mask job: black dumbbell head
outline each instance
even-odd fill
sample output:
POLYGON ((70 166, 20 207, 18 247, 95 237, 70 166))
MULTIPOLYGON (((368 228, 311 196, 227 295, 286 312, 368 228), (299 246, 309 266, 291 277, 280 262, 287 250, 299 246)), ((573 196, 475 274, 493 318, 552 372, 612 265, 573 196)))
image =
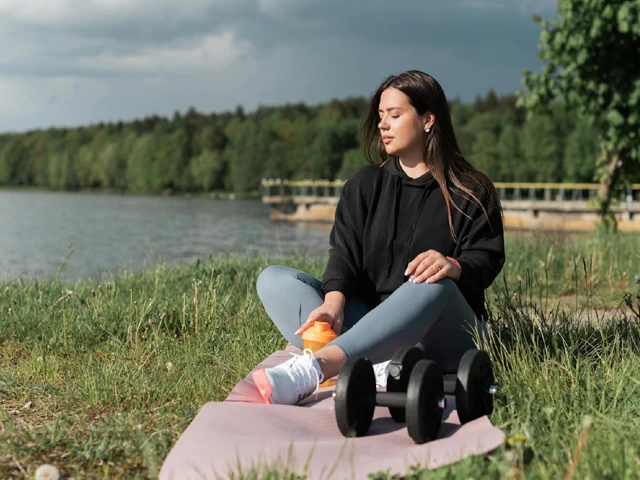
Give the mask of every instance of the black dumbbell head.
POLYGON ((376 399, 376 382, 373 367, 369 360, 361 357, 351 357, 346 361, 341 370, 338 379, 335 396, 335 411, 337 423, 340 431, 345 437, 360 436, 366 435, 372 422, 376 399))
POLYGON ((441 369, 437 363, 431 360, 423 359, 416 363, 411 374, 407 392, 407 399, 406 416, 408 433, 416 444, 423 444, 436 438, 442 421, 444 396, 442 374, 441 369))
POLYGON ((490 415, 493 410, 493 396, 490 392, 490 388, 494 383, 494 377, 490 359, 486 351, 473 349, 466 352, 463 356, 459 365, 457 374, 456 405, 459 418, 462 424, 485 415, 490 415))
MULTIPOLYGON (((417 362, 425 358, 425 354, 420 348, 413 346, 408 346, 399 348, 390 361, 390 365, 386 388, 387 392, 397 392, 406 393, 412 371, 417 362)), ((406 422, 405 409, 390 407, 389 410, 392 417, 398 424, 406 422)))

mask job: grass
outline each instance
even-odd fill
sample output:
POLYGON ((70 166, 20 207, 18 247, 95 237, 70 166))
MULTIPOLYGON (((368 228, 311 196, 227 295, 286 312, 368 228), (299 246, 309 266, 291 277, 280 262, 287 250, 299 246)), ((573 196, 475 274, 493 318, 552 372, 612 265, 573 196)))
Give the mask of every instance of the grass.
MULTIPOLYGON (((223 400, 235 384, 256 364, 285 343, 260 306, 253 286, 259 271, 271 263, 286 263, 320 277, 326 259, 297 256, 281 259, 226 256, 182 266, 157 266, 143 272, 94 281, 63 283, 53 277, 37 280, 18 279, 0 284, 0 478, 30 477, 43 462, 56 465, 64 476, 102 478, 155 478, 167 453, 205 402, 223 400)), ((636 432, 640 423, 640 318, 635 275, 640 273, 640 240, 631 236, 582 236, 569 239, 550 236, 510 236, 507 240, 507 265, 487 294, 493 316, 489 347, 501 392, 490 420, 507 434, 509 441, 486 457, 474 457, 434 472, 408 471, 405 478, 637 478, 640 467, 640 440, 636 432)), ((237 478, 298 478, 281 466, 265 466, 260 470, 238 472, 237 478)), ((372 472, 373 478, 388 478, 384 473, 372 472)))

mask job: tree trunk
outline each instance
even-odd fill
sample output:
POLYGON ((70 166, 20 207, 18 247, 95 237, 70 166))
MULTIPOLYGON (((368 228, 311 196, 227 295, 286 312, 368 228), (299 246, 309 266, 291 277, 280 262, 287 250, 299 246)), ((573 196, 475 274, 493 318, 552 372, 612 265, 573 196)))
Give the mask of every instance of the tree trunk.
POLYGON ((622 162, 620 160, 620 154, 617 152, 612 154, 609 158, 606 158, 604 167, 605 173, 604 177, 601 181, 599 192, 600 200, 600 212, 601 222, 608 231, 614 232, 617 228, 617 222, 614 215, 611 211, 611 205, 614 192, 620 176, 622 162))

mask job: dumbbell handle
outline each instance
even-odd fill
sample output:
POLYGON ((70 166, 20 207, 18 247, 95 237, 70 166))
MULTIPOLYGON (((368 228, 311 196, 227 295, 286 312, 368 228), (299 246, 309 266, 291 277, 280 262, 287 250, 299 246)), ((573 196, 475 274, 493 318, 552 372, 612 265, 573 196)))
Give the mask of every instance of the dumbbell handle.
POLYGON ((407 402, 407 394, 400 392, 376 392, 376 404, 377 406, 397 408, 406 408, 407 402))
POLYGON ((449 395, 455 395, 456 391, 457 381, 457 377, 455 376, 446 375, 443 379, 444 394, 449 395))
MULTIPOLYGON (((457 377, 454 375, 445 375, 443 378, 443 389, 445 395, 455 395, 457 387, 457 377)), ((496 393, 498 387, 495 385, 489 385, 487 392, 492 395, 496 393)))

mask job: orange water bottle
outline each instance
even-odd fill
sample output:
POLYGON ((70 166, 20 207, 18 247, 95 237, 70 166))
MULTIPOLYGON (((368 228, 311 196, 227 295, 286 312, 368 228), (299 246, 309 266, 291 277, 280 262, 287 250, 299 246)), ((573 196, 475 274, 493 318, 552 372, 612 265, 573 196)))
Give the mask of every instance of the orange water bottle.
MULTIPOLYGON (((313 326, 312 326, 303 332, 302 336, 303 344, 303 349, 309 349, 314 352, 315 352, 325 346, 331 341, 339 336, 331 329, 331 326, 328 322, 315 320, 313 326)), ((320 384, 321 387, 329 386, 338 383, 334 380, 329 379, 320 384)))

